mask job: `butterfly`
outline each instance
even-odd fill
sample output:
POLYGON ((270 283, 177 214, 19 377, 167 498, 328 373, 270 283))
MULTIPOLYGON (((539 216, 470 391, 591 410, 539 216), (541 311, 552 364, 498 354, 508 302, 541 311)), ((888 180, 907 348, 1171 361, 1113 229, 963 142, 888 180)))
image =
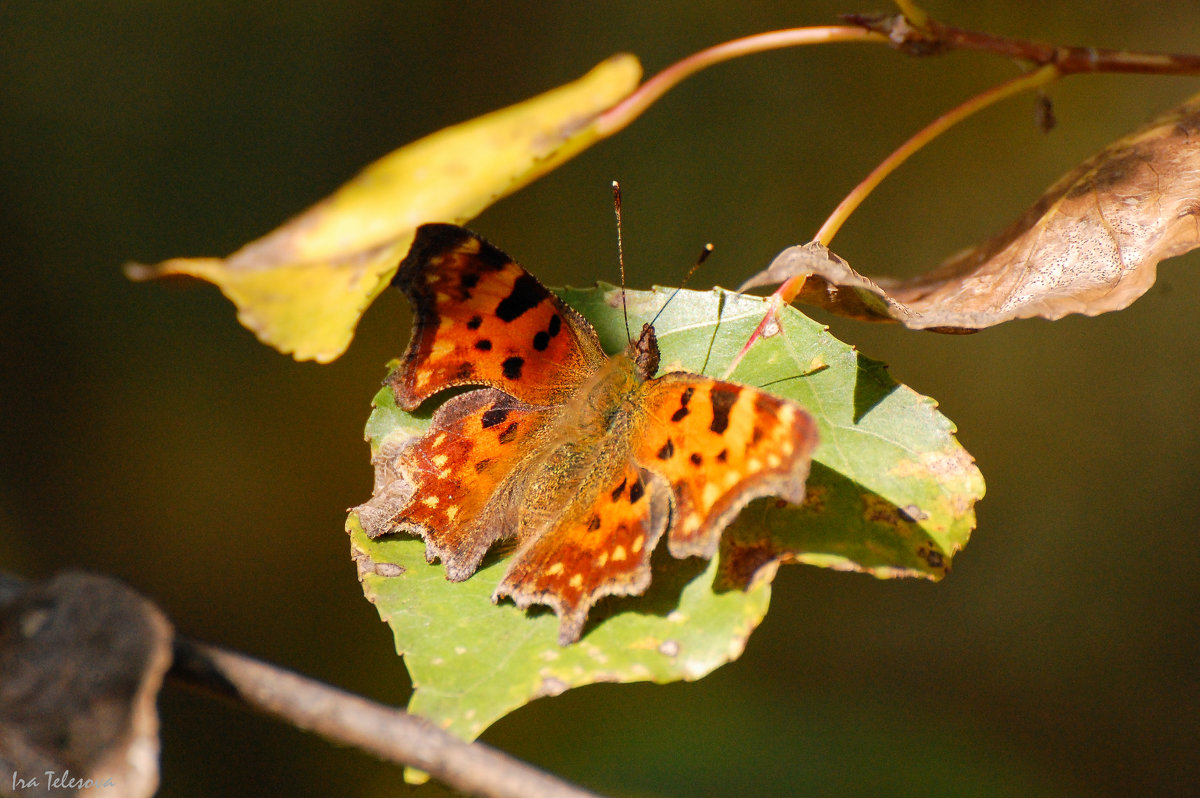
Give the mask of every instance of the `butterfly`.
POLYGON ((413 490, 386 513, 359 513, 370 538, 401 531, 424 539, 427 561, 441 560, 450 581, 469 579, 494 543, 515 540, 515 550, 492 599, 511 598, 520 609, 547 604, 559 617, 558 644, 567 645, 580 639, 591 607, 605 595, 641 595, 652 581, 651 555, 664 536, 674 558, 715 556, 722 531, 751 499, 771 495, 800 503, 818 433, 812 418, 800 405, 753 388, 680 370, 657 375, 660 355, 654 326, 647 324, 623 352, 607 356, 592 325, 502 252, 465 228, 444 224, 422 225, 393 280, 413 305, 415 327, 405 356, 387 381, 400 408, 410 411, 449 388, 476 386, 445 401, 433 414, 429 430, 400 449, 393 466, 413 490))

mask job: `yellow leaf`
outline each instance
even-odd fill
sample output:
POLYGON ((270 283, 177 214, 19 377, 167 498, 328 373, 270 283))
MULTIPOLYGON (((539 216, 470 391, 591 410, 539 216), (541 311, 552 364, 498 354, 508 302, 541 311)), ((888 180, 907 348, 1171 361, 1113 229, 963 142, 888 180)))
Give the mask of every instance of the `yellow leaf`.
POLYGON ((637 58, 626 54, 607 59, 578 80, 518 104, 433 133, 378 160, 332 194, 273 231, 225 258, 172 259, 153 266, 130 264, 125 273, 135 281, 169 275, 188 275, 214 282, 237 307, 239 320, 265 343, 300 360, 332 361, 343 353, 364 310, 388 284, 420 224, 436 221, 461 223, 582 151, 603 136, 594 123, 598 115, 634 91, 642 74, 637 58))

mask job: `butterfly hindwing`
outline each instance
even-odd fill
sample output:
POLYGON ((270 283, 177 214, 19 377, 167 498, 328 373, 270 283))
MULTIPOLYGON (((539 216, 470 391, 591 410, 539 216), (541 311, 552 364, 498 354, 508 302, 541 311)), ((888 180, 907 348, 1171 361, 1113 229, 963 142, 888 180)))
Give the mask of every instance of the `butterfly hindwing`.
POLYGON ((400 455, 400 468, 414 488, 411 499, 393 515, 386 528, 369 531, 372 537, 392 531, 407 531, 425 539, 427 559, 439 558, 445 565, 448 579, 459 582, 472 574, 493 542, 514 536, 518 519, 522 468, 542 431, 550 411, 524 404, 495 389, 481 389, 462 394, 444 403, 434 415, 429 432, 409 445, 400 455))
POLYGON ((795 504, 802 501, 812 452, 817 442, 816 426, 810 415, 793 403, 751 387, 675 371, 642 385, 639 402, 646 417, 641 438, 637 441, 634 456, 639 463, 665 478, 673 488, 675 507, 668 547, 675 557, 696 556, 711 558, 716 552, 721 532, 747 503, 760 496, 775 495, 795 504))
POLYGON ((574 642, 580 637, 590 609, 602 596, 642 594, 651 582, 650 556, 670 519, 669 488, 651 473, 627 461, 601 487, 593 503, 581 514, 573 512, 517 550, 493 598, 510 596, 521 609, 536 603, 550 605, 560 618, 558 641, 563 646, 574 642))
POLYGON ((469 231, 453 225, 427 224, 418 229, 415 241, 392 281, 408 296, 416 315, 413 336, 402 365, 390 380, 399 407, 410 410, 443 389, 461 385, 491 386, 529 404, 544 405, 562 402, 576 386, 606 360, 593 327, 509 257, 469 231))

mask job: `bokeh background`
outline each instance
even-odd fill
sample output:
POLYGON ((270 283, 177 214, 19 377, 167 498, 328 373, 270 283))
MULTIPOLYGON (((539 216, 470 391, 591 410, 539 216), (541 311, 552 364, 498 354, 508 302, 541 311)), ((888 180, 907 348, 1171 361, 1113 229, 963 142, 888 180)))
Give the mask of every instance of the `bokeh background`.
MULTIPOLYGON (((410 688, 387 629, 361 595, 342 530, 345 509, 369 496, 371 475, 362 427, 386 362, 407 343, 410 316, 399 297, 385 295, 368 313, 348 354, 330 366, 295 363, 255 342, 214 287, 130 284, 119 271, 123 261, 228 253, 328 193, 369 161, 419 136, 573 79, 614 51, 634 51, 651 73, 707 45, 771 28, 823 23, 860 6, 840 0, 557 3, 471 2, 87 2, 3 0, 0 16, 0 566, 32 578, 74 565, 118 575, 160 602, 179 628, 381 700, 402 705, 410 688)), ((838 336, 890 365, 896 377, 939 401, 989 481, 975 536, 943 583, 892 582, 798 566, 781 569, 771 612, 739 661, 694 684, 589 687, 531 704, 491 728, 486 741, 596 790, 618 795, 941 795, 1072 796, 1191 793, 1200 782, 1200 555, 1200 326, 1197 253, 1165 263, 1158 285, 1127 311, 1094 319, 1016 322, 974 336, 949 337, 824 318, 838 336)), ((736 284, 787 245, 807 240, 844 193, 897 144, 942 110, 1015 73, 1012 63, 968 53, 915 62, 879 46, 841 45, 760 54, 704 72, 670 94, 629 129, 488 211, 472 225, 553 284, 616 278, 609 180, 624 183, 626 261, 633 286, 676 283, 706 241, 717 249, 695 284, 736 284)), ((865 273, 914 274, 1005 225, 1063 171, 1200 87, 1197 78, 1075 77, 1051 89, 1061 126, 1046 136, 1035 130, 1030 97, 989 110, 924 151, 874 195, 837 238, 836 249, 865 273)), ((407 794, 397 769, 207 698, 169 687, 163 695, 163 796, 407 794)), ((1194 1, 930 3, 927 8, 946 22, 1056 42, 1195 52, 1200 13, 1194 1)))

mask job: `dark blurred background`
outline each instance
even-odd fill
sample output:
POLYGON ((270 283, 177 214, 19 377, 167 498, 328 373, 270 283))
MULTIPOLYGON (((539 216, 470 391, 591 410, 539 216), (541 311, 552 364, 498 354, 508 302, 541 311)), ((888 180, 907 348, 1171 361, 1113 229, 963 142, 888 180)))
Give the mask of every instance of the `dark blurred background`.
MULTIPOLYGON (((120 576, 158 601, 181 629, 390 703, 404 703, 409 684, 387 629, 361 594, 348 553, 343 510, 369 496, 371 475, 361 429, 385 365, 408 341, 408 308, 390 294, 371 307, 348 354, 330 366, 296 363, 255 342, 214 287, 127 283, 122 262, 229 253, 325 195, 371 160, 424 134, 573 79, 616 50, 639 54, 649 74, 711 43, 773 28, 832 22, 835 12, 867 10, 847 0, 557 3, 67 2, 7 0, 0 4, 0 363, 0 566, 32 578, 77 565, 120 576)), ((894 582, 794 565, 780 571, 772 611, 740 660, 696 684, 594 686, 536 702, 492 727, 486 741, 601 792, 638 796, 762 794, 1070 796, 1191 793, 1199 782, 1200 476, 1198 255, 1167 261, 1157 285, 1128 311, 1093 319, 1015 322, 974 336, 946 337, 820 317, 844 340, 889 363, 896 377, 939 401, 989 481, 975 536, 944 583, 894 582)), ((915 62, 879 46, 841 45, 760 54, 704 72, 667 96, 629 129, 488 211, 472 225, 553 284, 616 277, 609 180, 623 181, 626 262, 635 286, 676 283, 708 240, 717 250, 695 285, 736 284, 787 245, 807 240, 846 191, 897 144, 941 111, 1015 72, 1013 64, 968 53, 915 62)), ((913 159, 850 220, 834 247, 865 273, 913 274, 1008 223, 1063 171, 1200 87, 1196 78, 1075 77, 1051 89, 1061 126, 1042 136, 1028 96, 988 110, 913 159)), ((163 795, 389 795, 409 792, 395 767, 172 687, 163 694, 163 795)), ((1196 2, 940 2, 927 5, 944 22, 1063 43, 1196 52, 1196 2)))

